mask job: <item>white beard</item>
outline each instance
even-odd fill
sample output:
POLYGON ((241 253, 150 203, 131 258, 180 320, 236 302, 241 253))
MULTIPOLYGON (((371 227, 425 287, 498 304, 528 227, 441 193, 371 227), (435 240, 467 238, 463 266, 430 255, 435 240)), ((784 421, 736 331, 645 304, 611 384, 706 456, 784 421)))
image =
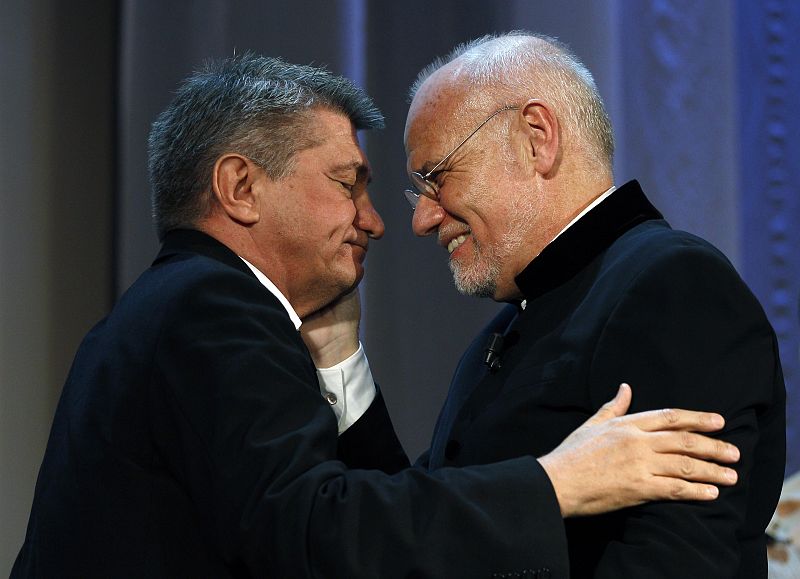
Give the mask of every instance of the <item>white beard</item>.
POLYGON ((512 204, 508 226, 499 242, 495 246, 481 245, 473 236, 472 241, 472 258, 464 263, 454 259, 450 259, 450 267, 457 290, 462 294, 478 297, 494 297, 503 266, 519 249, 523 244, 538 212, 539 205, 531 196, 533 192, 527 192, 516 196, 512 204))
POLYGON ((495 292, 500 271, 500 264, 491 251, 483 251, 473 237, 472 242, 472 258, 469 264, 463 264, 456 260, 451 259, 449 265, 454 278, 456 288, 461 294, 479 297, 492 297, 495 292))

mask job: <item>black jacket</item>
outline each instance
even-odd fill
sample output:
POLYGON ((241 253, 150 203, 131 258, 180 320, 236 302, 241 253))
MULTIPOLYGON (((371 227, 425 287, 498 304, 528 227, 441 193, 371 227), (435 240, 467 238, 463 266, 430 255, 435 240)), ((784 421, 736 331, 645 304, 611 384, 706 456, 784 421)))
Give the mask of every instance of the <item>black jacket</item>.
POLYGON ((566 543, 558 506, 548 479, 536 461, 529 457, 491 466, 429 473, 411 468, 392 475, 376 470, 348 470, 345 464, 394 472, 407 465, 379 396, 367 413, 338 440, 335 416, 321 396, 312 360, 284 309, 236 255, 214 239, 196 231, 170 232, 157 259, 82 342, 62 394, 38 480, 25 543, 12 571, 12 577, 165 577, 387 578, 396 577, 489 577, 496 572, 528 570, 528 577, 566 577, 566 543))
POLYGON ((431 449, 421 462, 430 468, 484 464, 523 455, 540 456, 550 451, 615 393, 620 382, 629 382, 634 390, 631 412, 670 407, 720 412, 728 421, 720 437, 737 445, 742 453, 737 486, 723 489, 718 500, 710 503, 657 502, 598 517, 566 520, 572 577, 626 578, 655 577, 719 579, 766 577, 765 529, 776 506, 785 470, 785 392, 776 339, 761 307, 725 257, 706 242, 687 233, 672 230, 633 181, 613 193, 547 247, 515 280, 527 299, 525 310, 509 305, 474 342, 461 361, 436 428, 431 449), (490 373, 480 359, 490 332, 506 333, 501 368, 490 373))

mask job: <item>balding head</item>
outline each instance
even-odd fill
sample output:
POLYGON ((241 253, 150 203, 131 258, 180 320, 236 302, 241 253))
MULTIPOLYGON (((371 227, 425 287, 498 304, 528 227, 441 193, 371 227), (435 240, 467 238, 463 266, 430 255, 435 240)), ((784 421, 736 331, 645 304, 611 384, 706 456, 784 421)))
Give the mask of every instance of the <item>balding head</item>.
POLYGON ((460 91, 463 104, 468 108, 490 109, 512 104, 520 104, 532 98, 540 99, 552 105, 560 120, 565 145, 585 156, 588 163, 610 174, 614 147, 612 130, 609 119, 591 73, 563 44, 551 37, 523 32, 514 32, 499 36, 487 36, 459 46, 448 55, 433 62, 420 73, 410 92, 413 112, 418 112, 434 98, 453 92, 460 91))
POLYGON ((563 45, 550 38, 529 34, 513 33, 497 37, 485 37, 460 47, 423 70, 412 90, 412 100, 406 124, 405 141, 409 176, 421 196, 416 200, 412 228, 417 235, 436 235, 441 246, 447 248, 457 288, 464 293, 505 301, 521 297, 514 277, 584 208, 612 184, 611 161, 613 146, 610 124, 590 73, 563 45))

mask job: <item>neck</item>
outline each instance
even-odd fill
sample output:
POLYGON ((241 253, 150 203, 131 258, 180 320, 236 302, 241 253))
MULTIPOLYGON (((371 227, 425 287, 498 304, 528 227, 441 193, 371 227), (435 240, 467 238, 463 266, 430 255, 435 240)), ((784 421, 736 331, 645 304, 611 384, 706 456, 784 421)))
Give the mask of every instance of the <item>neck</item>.
POLYGON ((548 187, 543 190, 539 214, 531 222, 526 238, 527 242, 521 245, 515 257, 508 261, 510 275, 501 275, 493 299, 497 301, 507 302, 522 299, 523 294, 515 281, 516 276, 521 272, 556 238, 599 198, 612 187, 610 175, 607 179, 576 181, 571 184, 548 182, 548 187))
POLYGON ((267 256, 260 250, 256 241, 253 237, 251 228, 233 222, 229 220, 221 219, 212 216, 198 222, 196 228, 213 237, 225 245, 240 257, 245 259, 269 279, 287 299, 295 310, 299 312, 298 304, 294 303, 289 290, 285 275, 281 272, 278 261, 267 256))

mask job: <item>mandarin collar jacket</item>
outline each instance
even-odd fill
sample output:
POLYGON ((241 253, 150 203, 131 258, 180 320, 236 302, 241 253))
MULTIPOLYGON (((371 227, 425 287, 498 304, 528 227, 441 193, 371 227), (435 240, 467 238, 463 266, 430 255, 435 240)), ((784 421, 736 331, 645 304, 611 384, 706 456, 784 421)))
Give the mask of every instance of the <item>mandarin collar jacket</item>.
MULTIPOLYGON (((671 407, 721 412, 727 427, 717 435, 741 448, 738 485, 721 489, 720 498, 710 503, 655 502, 611 514, 565 521, 572 578, 652 577, 721 579, 766 577, 766 527, 775 508, 781 487, 785 460, 785 391, 775 335, 761 307, 727 259, 715 248, 697 236, 671 229, 634 181, 619 188, 559 236, 515 278, 527 302, 523 311, 518 304, 508 305, 480 332, 459 362, 429 450, 419 462, 430 469, 488 463, 524 455, 541 456, 551 451, 615 394, 621 381, 630 383, 634 394, 629 413, 671 407), (484 363, 488 336, 502 333, 504 340, 498 366, 490 371, 484 363)), ((599 465, 598 476, 607 475, 599 465)))

